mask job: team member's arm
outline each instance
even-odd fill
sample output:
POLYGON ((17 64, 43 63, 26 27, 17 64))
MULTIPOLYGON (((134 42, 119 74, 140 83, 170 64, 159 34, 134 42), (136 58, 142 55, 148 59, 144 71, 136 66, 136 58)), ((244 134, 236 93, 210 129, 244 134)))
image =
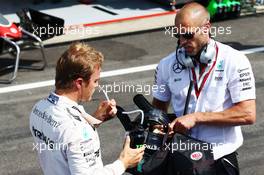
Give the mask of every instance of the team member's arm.
POLYGON ((241 58, 238 63, 230 69, 229 75, 232 76, 229 81, 227 87, 230 93, 232 101, 234 105, 231 107, 221 112, 198 112, 180 117, 176 119, 171 123, 170 128, 183 133, 193 127, 197 124, 218 125, 226 125, 224 126, 231 125, 229 126, 253 124, 256 119, 256 113, 255 90, 255 83, 253 73, 250 64, 248 60, 245 56, 241 56, 241 58))
POLYGON ((66 150, 66 154, 71 173, 73 175, 119 175, 123 174, 128 167, 135 167, 142 158, 144 153, 144 147, 137 149, 133 149, 129 148, 130 142, 129 136, 125 142, 124 148, 120 154, 119 159, 112 163, 102 167, 102 162, 100 158, 96 157, 96 153, 93 149, 93 145, 86 145, 89 143, 72 143, 69 145, 69 149, 66 150))
POLYGON ((253 124, 255 122, 256 118, 256 109, 255 100, 251 99, 253 100, 248 100, 237 103, 235 105, 228 109, 224 111, 220 112, 198 112, 190 114, 180 117, 176 118, 170 125, 171 129, 173 129, 178 132, 184 133, 193 127, 197 124, 218 125, 226 125, 224 126, 231 125, 229 126, 253 124))
POLYGON ((163 71, 165 66, 163 62, 161 61, 157 67, 155 71, 154 82, 153 88, 155 85, 155 87, 152 92, 153 98, 152 105, 157 108, 167 113, 170 102, 170 98, 171 94, 168 85, 167 87, 167 82, 168 76, 166 72, 167 70, 165 67, 165 72, 163 71))

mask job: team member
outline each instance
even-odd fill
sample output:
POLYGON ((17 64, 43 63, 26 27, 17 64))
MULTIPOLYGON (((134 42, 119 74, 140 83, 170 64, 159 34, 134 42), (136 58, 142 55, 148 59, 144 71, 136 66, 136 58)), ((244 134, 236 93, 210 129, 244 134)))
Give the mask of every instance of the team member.
POLYGON ((242 144, 243 140, 240 125, 254 124, 256 118, 255 95, 255 84, 252 69, 247 57, 240 52, 226 45, 216 41, 210 38, 210 29, 211 27, 209 14, 204 7, 197 3, 189 3, 182 8, 177 14, 175 20, 175 25, 176 37, 178 37, 178 46, 175 52, 161 60, 156 70, 155 82, 161 90, 153 92, 153 105, 162 110, 167 111, 171 101, 174 112, 177 117, 169 126, 176 132, 187 133, 193 137, 214 144, 213 150, 214 156, 218 170, 218 174, 227 174, 225 169, 221 163, 222 159, 227 160, 231 165, 233 173, 238 173, 236 151, 242 144), (183 116, 184 107, 189 86, 191 79, 194 83, 194 88, 191 92, 190 102, 188 108, 188 114, 183 116))
POLYGON ((30 118, 30 129, 38 149, 38 154, 41 167, 45 175, 67 175, 72 174, 99 175, 119 175, 124 173, 125 169, 136 165, 141 159, 144 152, 144 148, 134 149, 130 149, 130 140, 128 136, 123 149, 118 160, 111 164, 104 166, 101 159, 100 144, 96 128, 105 120, 115 115, 117 111, 115 100, 105 101, 101 102, 95 112, 92 116, 85 112, 83 106, 77 104, 80 102, 90 101, 95 89, 98 85, 98 82, 100 77, 101 65, 103 61, 103 55, 91 47, 81 43, 76 43, 71 45, 67 51, 63 53, 57 63, 56 70, 56 75, 55 82, 56 90, 50 94, 47 98, 40 101, 34 106, 30 118))

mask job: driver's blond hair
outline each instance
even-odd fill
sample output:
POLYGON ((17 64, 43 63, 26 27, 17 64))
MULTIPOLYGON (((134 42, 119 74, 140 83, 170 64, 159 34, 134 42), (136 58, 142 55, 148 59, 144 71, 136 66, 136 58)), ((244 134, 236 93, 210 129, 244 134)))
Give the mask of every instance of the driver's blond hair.
POLYGON ((69 89, 73 88, 73 81, 80 77, 84 79, 85 80, 89 80, 91 75, 94 71, 95 66, 97 66, 101 67, 104 59, 104 57, 102 53, 96 50, 92 47, 84 43, 78 42, 71 44, 67 50, 63 53, 57 62, 56 69, 55 83, 56 89, 69 89))

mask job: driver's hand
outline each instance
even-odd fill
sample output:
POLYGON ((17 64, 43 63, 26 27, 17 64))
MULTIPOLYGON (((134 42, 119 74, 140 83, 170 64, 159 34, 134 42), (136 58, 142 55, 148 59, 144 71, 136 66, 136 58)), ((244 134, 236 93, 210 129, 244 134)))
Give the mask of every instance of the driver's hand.
POLYGON ((142 160, 144 153, 145 148, 144 146, 140 148, 134 149, 130 148, 130 138, 131 137, 127 136, 125 142, 124 147, 121 153, 120 152, 119 161, 120 159, 123 163, 125 167, 125 169, 137 166, 138 163, 142 160))

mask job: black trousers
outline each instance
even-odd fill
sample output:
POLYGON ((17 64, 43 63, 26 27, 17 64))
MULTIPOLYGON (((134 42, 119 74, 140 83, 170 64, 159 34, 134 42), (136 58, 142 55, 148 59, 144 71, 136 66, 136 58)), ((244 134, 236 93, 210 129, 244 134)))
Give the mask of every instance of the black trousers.
MULTIPOLYGON (((237 153, 235 152, 218 159, 213 165, 213 169, 215 170, 208 172, 203 172, 202 175, 239 175, 239 170, 237 158, 237 153)), ((147 174, 147 175, 200 175, 202 174, 198 173, 192 169, 188 169, 187 171, 179 171, 175 170, 174 164, 169 164, 169 161, 175 161, 173 160, 167 160, 162 166, 152 172, 147 174)), ((146 175, 146 174, 137 172, 135 167, 126 171, 134 175, 146 175)), ((179 162, 176 162, 176 166, 177 166, 179 162)))
POLYGON ((239 169, 237 157, 237 152, 234 152, 221 158, 217 160, 215 164, 216 170, 216 174, 219 175, 239 175, 239 169))

